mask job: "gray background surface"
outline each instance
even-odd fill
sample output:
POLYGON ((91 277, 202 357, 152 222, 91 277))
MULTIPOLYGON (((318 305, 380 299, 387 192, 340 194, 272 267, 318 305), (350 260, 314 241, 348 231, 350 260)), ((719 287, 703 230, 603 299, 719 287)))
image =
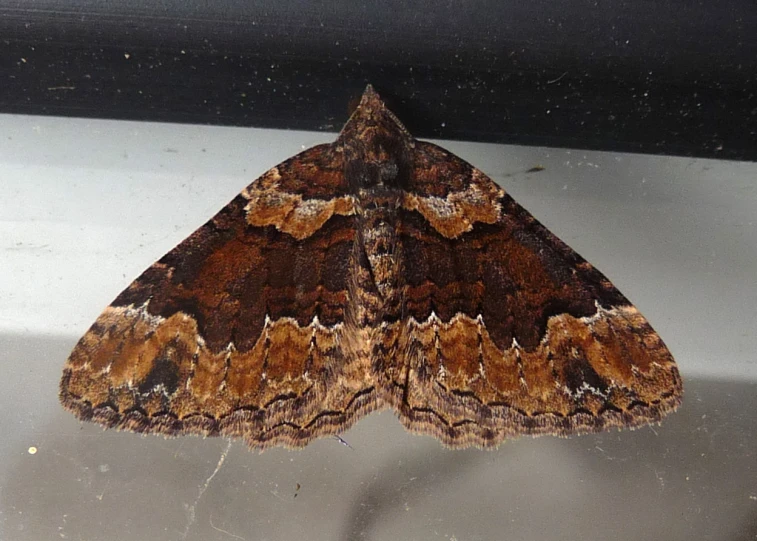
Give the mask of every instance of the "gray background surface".
POLYGON ((57 404, 58 377, 70 349, 102 310, 140 272, 203 223, 260 173, 304 148, 334 139, 329 134, 0 115, 0 540, 74 539, 311 540, 668 539, 748 540, 757 536, 757 164, 447 142, 443 145, 489 174, 555 233, 610 277, 647 317, 672 350, 685 380, 684 406, 660 426, 567 439, 545 438, 510 441, 495 451, 449 451, 432 438, 409 435, 389 412, 370 415, 342 436, 351 447, 329 438, 314 442, 302 451, 249 452, 241 442, 189 437, 172 440, 108 431, 80 423, 57 404), (547 168, 540 173, 525 173, 536 164, 547 168))

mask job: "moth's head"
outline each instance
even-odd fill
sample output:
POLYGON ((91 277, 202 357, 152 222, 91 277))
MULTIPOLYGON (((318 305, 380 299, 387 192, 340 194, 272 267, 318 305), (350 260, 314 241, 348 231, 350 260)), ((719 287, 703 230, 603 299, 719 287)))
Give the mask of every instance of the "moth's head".
POLYGON ((414 140, 404 126, 386 106, 377 93, 368 85, 357 107, 341 132, 337 144, 344 151, 345 172, 348 181, 353 188, 392 187, 401 188, 405 187, 410 165, 411 150, 414 146, 414 140))

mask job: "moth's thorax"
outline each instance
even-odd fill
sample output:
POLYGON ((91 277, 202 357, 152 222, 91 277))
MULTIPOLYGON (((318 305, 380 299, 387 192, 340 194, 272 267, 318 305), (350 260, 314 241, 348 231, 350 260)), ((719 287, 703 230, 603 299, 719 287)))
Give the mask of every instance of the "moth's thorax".
POLYGON ((391 149, 377 142, 373 144, 355 144, 350 150, 345 152, 345 176, 348 184, 354 193, 362 190, 376 188, 403 188, 407 186, 408 172, 408 161, 400 148, 391 149))

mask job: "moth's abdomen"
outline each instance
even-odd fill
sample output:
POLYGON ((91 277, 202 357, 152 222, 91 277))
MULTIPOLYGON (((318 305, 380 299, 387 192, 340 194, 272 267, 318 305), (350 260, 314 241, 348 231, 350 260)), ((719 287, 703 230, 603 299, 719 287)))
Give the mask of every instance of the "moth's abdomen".
POLYGON ((399 297, 402 263, 402 256, 396 228, 399 198, 390 193, 379 196, 369 190, 361 199, 358 238, 370 272, 370 287, 378 297, 376 305, 378 312, 375 316, 379 320, 396 316, 399 309, 399 297))
POLYGON ((364 248, 371 270, 374 283, 381 297, 385 301, 393 297, 397 288, 398 279, 396 254, 397 250, 395 227, 383 219, 378 219, 363 231, 363 238, 364 248))

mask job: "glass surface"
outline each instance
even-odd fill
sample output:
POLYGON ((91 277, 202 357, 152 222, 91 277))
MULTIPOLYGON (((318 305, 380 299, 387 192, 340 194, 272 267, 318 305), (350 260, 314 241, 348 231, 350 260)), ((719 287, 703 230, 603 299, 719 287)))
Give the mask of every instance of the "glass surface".
POLYGON ((680 364, 685 390, 683 406, 659 426, 564 439, 547 437, 507 442, 495 451, 444 449, 435 439, 408 434, 389 411, 368 416, 342 436, 349 446, 332 437, 317 441, 300 451, 249 452, 243 443, 191 437, 169 440, 108 431, 77 421, 57 404, 58 378, 69 351, 101 311, 140 272, 204 222, 262 172, 304 148, 335 139, 331 134, 0 115, 0 450, 0 538, 4 540, 79 539, 138 540, 178 539, 197 540, 391 540, 678 539, 747 540, 757 534, 757 164, 452 142, 441 144, 489 174, 556 234, 604 272, 633 301, 661 335, 680 364), (536 165, 544 171, 525 173, 536 165))

